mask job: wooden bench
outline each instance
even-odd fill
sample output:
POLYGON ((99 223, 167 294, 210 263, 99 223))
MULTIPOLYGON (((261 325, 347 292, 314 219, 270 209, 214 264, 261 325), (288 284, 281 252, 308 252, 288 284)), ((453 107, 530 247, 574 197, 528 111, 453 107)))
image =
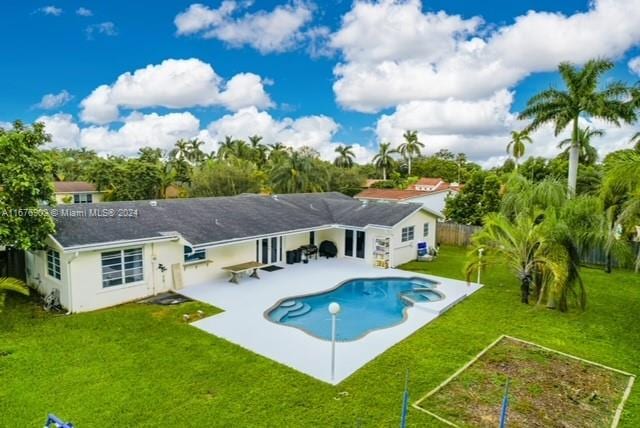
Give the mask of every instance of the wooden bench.
POLYGON ((253 261, 230 266, 224 267, 222 269, 231 273, 231 277, 229 281, 230 282, 237 284, 239 283, 239 275, 245 272, 253 271, 249 276, 258 279, 260 279, 258 275, 258 269, 268 265, 253 261))

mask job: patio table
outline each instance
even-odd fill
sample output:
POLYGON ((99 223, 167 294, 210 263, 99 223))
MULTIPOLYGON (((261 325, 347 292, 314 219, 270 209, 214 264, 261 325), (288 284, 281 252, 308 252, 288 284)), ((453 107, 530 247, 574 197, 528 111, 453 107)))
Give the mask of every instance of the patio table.
POLYGON ((252 261, 224 267, 222 269, 231 273, 231 277, 229 281, 230 282, 237 284, 239 283, 239 274, 249 271, 253 271, 250 275, 250 277, 260 279, 258 275, 258 269, 268 265, 258 262, 252 261))

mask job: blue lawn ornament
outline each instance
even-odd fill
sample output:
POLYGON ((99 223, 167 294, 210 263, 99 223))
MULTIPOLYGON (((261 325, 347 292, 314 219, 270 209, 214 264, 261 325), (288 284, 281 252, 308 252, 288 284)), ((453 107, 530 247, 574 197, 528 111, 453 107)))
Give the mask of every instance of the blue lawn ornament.
POLYGON ((48 413, 47 419, 45 423, 44 428, 74 428, 74 425, 70 422, 65 422, 63 421, 55 415, 50 413, 49 415, 48 413))
POLYGON ((406 371, 405 386, 403 394, 402 412, 401 417, 401 428, 406 428, 408 412, 409 402, 409 392, 408 390, 409 372, 408 368, 406 371))
POLYGON ((509 400, 509 378, 507 378, 502 403, 500 418, 499 427, 501 428, 505 428, 506 426, 508 412, 509 400))

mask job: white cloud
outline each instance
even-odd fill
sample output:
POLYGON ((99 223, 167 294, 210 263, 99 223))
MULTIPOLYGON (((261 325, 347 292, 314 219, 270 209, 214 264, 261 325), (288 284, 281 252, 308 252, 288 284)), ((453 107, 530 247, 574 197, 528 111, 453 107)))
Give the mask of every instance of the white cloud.
POLYGON ((75 13, 80 16, 87 17, 93 16, 93 12, 89 9, 84 7, 79 7, 76 11, 75 13))
POLYGON ((85 33, 88 40, 93 40, 95 34, 100 34, 112 37, 118 35, 117 28, 113 22, 107 21, 109 22, 104 22, 90 25, 85 28, 85 33))
POLYGON ((631 71, 632 72, 637 75, 640 76, 640 56, 638 56, 633 58, 628 62, 628 66, 631 71))
POLYGON ((531 73, 554 70, 561 61, 581 63, 593 57, 617 58, 640 41, 640 27, 634 24, 640 21, 640 3, 636 0, 593 0, 588 11, 567 16, 557 13, 531 11, 517 18, 513 24, 494 28, 482 26, 481 18, 464 19, 444 13, 423 13, 420 0, 385 0, 377 2, 356 1, 351 11, 344 15, 341 28, 331 36, 331 46, 342 53, 343 61, 333 69, 337 79, 333 86, 337 101, 346 108, 366 112, 375 112, 381 109, 416 100, 439 100, 451 97, 462 99, 483 99, 501 89, 509 88, 531 73), (576 46, 588 46, 588 49, 576 49, 576 46))
POLYGON ((41 109, 54 109, 62 106, 69 102, 73 97, 68 91, 64 90, 56 94, 51 93, 43 96, 40 102, 34 106, 41 109))
POLYGON ((40 8, 35 11, 37 13, 41 13, 46 15, 59 16, 62 14, 63 10, 60 8, 52 5, 48 5, 40 8))
MULTIPOLYGON (((336 156, 334 149, 340 144, 333 139, 340 126, 332 118, 322 115, 301 117, 296 119, 291 118, 275 119, 268 112, 260 111, 254 107, 249 107, 232 114, 226 115, 208 125, 207 131, 211 141, 222 141, 226 135, 244 139, 256 134, 263 136, 263 144, 273 144, 279 142, 297 149, 306 146, 316 149, 324 159, 331 160, 336 156)), ((368 161, 372 155, 366 147, 356 144, 353 148, 358 161, 368 161)))
POLYGON ((241 2, 224 0, 218 9, 213 9, 201 4, 193 4, 184 11, 176 16, 174 22, 176 26, 178 35, 184 35, 197 34, 204 38, 214 38, 220 40, 232 47, 252 46, 263 54, 273 52, 283 52, 295 48, 304 37, 302 29, 312 18, 313 8, 310 4, 304 1, 296 1, 290 4, 277 6, 271 11, 260 10, 254 13, 246 13, 239 18, 233 15, 251 5, 250 1, 241 2))
POLYGON ((173 113, 162 115, 156 113, 144 114, 133 112, 124 119, 124 124, 115 130, 105 126, 90 126, 81 130, 80 141, 82 146, 102 154, 113 154, 132 155, 136 153, 139 148, 147 146, 166 150, 171 149, 178 139, 196 137, 200 131, 200 121, 189 112, 173 113))
POLYGON ((71 114, 58 113, 50 116, 42 116, 36 119, 36 122, 40 122, 44 123, 46 132, 51 135, 52 141, 45 146, 48 148, 79 148, 80 127, 73 121, 71 114))
POLYGON ((232 110, 252 105, 262 108, 271 106, 272 102, 264 89, 265 82, 261 77, 251 73, 241 73, 234 76, 225 83, 221 77, 217 75, 210 65, 194 58, 184 60, 168 59, 157 65, 153 65, 120 75, 112 85, 101 85, 82 101, 81 117, 84 122, 103 124, 118 120, 120 107, 135 109, 159 106, 169 108, 183 108, 199 106, 222 106, 232 110))

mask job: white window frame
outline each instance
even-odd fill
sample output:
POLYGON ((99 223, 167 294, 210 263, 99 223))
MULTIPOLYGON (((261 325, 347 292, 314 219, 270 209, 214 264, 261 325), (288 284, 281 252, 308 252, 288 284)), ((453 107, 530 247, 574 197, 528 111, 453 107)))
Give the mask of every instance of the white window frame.
POLYGON ((425 237, 425 238, 429 236, 430 228, 430 223, 426 222, 425 222, 423 226, 423 237, 425 237))
MULTIPOLYGON (((134 286, 144 282, 144 247, 133 247, 117 250, 105 251, 101 253, 102 290, 108 290, 133 286, 134 286), (120 279, 120 284, 105 285, 105 275, 104 264, 105 254, 111 254, 113 253, 119 253, 119 275, 120 274, 119 278, 114 277, 113 279, 120 279), (139 251, 140 255, 139 261, 138 259, 128 263, 140 262, 140 266, 135 266, 130 268, 126 268, 125 258, 135 251, 139 251), (135 274, 127 275, 125 272, 139 269, 141 274, 135 274), (128 278, 135 278, 140 275, 140 278, 131 282, 127 282, 128 278), (128 251, 130 254, 126 254, 128 251)), ((114 254, 109 258, 116 261, 116 255, 114 254)), ((118 271, 113 271, 109 273, 117 273, 118 271)))
POLYGON ((73 202, 82 204, 83 203, 92 203, 93 201, 93 195, 90 193, 74 193, 73 196, 73 202), (88 200, 91 199, 91 201, 88 200))
POLYGON ((409 242, 414 240, 415 238, 415 226, 411 225, 412 226, 407 226, 402 228, 401 231, 401 242, 409 242))
POLYGON ((188 246, 184 246, 183 259, 183 264, 192 264, 206 262, 207 260, 207 254, 206 249, 193 249, 192 247, 192 252, 188 254, 187 250, 188 246), (203 255, 203 258, 198 258, 188 259, 188 257, 194 257, 197 255, 203 255))
POLYGON ((57 280, 61 280, 61 272, 60 253, 53 249, 49 248, 46 253, 47 263, 47 276, 57 280))

